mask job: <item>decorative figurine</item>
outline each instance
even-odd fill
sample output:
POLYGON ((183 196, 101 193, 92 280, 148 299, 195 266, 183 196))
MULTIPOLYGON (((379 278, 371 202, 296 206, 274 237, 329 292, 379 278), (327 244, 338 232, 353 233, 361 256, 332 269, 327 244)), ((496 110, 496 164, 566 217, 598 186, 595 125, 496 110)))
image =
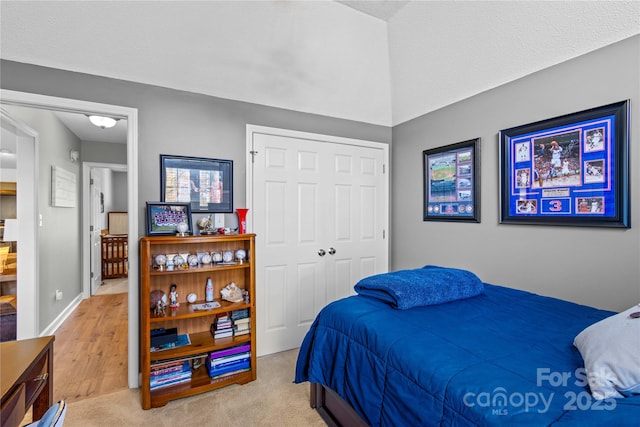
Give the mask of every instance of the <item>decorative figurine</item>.
POLYGON ((158 300, 154 309, 154 314, 156 317, 160 317, 165 316, 165 306, 161 300, 158 300))
POLYGON ((150 294, 150 309, 153 310, 154 316, 160 317, 165 315, 165 308, 167 299, 166 295, 163 291, 159 290, 153 290, 150 294))
POLYGON ((171 284, 170 291, 170 308, 176 308, 179 306, 177 289, 177 285, 175 284, 171 284))

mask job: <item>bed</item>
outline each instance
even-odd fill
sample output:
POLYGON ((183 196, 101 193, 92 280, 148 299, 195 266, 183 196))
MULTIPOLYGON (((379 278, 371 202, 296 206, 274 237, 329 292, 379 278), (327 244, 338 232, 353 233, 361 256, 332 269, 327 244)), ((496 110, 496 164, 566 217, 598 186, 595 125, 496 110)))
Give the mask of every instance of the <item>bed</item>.
MULTIPOLYGON (((640 319, 631 320, 626 313, 614 313, 505 287, 482 283, 481 293, 444 302, 399 309, 387 300, 364 294, 348 297, 329 304, 318 315, 301 345, 296 366, 295 383, 311 382, 311 402, 329 425, 415 426, 444 425, 448 426, 523 425, 637 426, 640 417, 640 387, 626 389, 625 397, 619 396, 596 399, 592 393, 597 387, 584 368, 585 363, 573 340, 579 335, 609 345, 589 331, 610 320, 633 322, 631 364, 637 363, 640 343, 640 319)), ((638 381, 638 365, 634 365, 632 381, 638 381)))

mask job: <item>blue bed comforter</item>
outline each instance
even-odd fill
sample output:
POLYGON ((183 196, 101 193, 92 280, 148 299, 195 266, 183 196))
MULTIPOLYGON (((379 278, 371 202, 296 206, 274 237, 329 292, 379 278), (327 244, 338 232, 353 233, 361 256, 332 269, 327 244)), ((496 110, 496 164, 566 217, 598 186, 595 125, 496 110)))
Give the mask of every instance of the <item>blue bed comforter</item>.
POLYGON ((367 423, 373 426, 468 426, 503 425, 639 426, 640 416, 640 396, 622 399, 593 400, 588 391, 581 356, 572 343, 576 335, 587 326, 609 316, 613 313, 508 288, 484 284, 484 293, 478 296, 437 305, 398 310, 379 300, 358 296, 349 297, 330 304, 317 316, 300 349, 294 382, 310 381, 328 386, 349 403, 367 423))

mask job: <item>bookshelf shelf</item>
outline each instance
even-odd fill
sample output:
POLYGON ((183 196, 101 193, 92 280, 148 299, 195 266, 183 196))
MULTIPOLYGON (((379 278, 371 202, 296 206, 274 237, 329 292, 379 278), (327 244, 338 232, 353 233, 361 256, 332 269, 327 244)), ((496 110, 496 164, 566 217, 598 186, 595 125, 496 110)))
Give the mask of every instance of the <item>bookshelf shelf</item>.
POLYGON ((188 357, 195 354, 211 352, 223 348, 234 346, 251 341, 250 334, 233 337, 214 339, 209 331, 190 334, 191 344, 186 346, 160 351, 150 352, 150 361, 155 362, 170 359, 188 357))
POLYGON ((243 384, 257 379, 255 349, 255 282, 254 259, 255 234, 240 235, 175 237, 171 236, 160 236, 144 237, 140 239, 140 313, 141 335, 140 339, 141 357, 141 402, 143 409, 164 406, 169 401, 209 391, 232 384, 243 384), (196 254, 204 252, 236 251, 243 248, 247 255, 246 262, 234 264, 212 264, 168 271, 159 271, 154 263, 155 257, 160 254, 196 254), (210 378, 208 354, 246 344, 250 345, 249 360, 249 370, 240 369, 225 376, 210 378), (217 317, 245 311, 249 318, 249 334, 214 339, 210 329, 217 317), (189 334, 190 344, 159 351, 151 351, 151 330, 177 328, 177 334, 189 334), (186 360, 189 364, 183 369, 192 371, 187 382, 173 383, 169 379, 165 386, 152 389, 151 380, 156 381, 159 367, 175 365, 186 360), (177 308, 166 307, 164 314, 157 315, 152 308, 152 293, 157 297, 159 290, 168 297, 171 285, 176 285, 179 304, 177 308), (249 302, 229 302, 221 299, 220 290, 232 282, 240 289, 249 291, 249 302), (194 304, 204 304, 206 279, 213 281, 215 301, 221 306, 207 311, 194 309, 194 304), (186 296, 192 293, 197 294, 197 301, 191 304, 186 301, 186 296), (201 366, 194 365, 194 361, 203 362, 201 366))
POLYGON ((208 273, 217 272, 223 270, 244 269, 252 267, 246 262, 242 264, 213 264, 209 266, 205 266, 191 267, 188 269, 178 269, 170 271, 166 271, 152 270, 150 273, 151 276, 166 276, 187 274, 202 273, 208 273))
POLYGON ((189 318, 204 317, 209 317, 217 314, 245 308, 250 308, 252 304, 242 303, 235 303, 229 302, 219 299, 215 299, 220 305, 220 307, 209 310, 194 310, 193 306, 196 304, 202 304, 206 302, 203 300, 197 301, 193 304, 189 304, 185 302, 181 302, 179 307, 174 309, 166 308, 166 313, 162 316, 155 316, 151 313, 150 322, 152 323, 165 322, 169 320, 177 320, 189 318))

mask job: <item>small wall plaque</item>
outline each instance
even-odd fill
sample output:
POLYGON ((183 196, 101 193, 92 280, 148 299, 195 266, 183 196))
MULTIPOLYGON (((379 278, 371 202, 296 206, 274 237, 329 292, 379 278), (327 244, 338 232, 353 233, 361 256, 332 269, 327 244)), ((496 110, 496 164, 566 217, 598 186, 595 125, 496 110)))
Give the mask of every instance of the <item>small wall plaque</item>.
POLYGON ((75 174, 57 166, 52 166, 51 181, 51 205, 54 207, 76 207, 76 176, 75 174))

